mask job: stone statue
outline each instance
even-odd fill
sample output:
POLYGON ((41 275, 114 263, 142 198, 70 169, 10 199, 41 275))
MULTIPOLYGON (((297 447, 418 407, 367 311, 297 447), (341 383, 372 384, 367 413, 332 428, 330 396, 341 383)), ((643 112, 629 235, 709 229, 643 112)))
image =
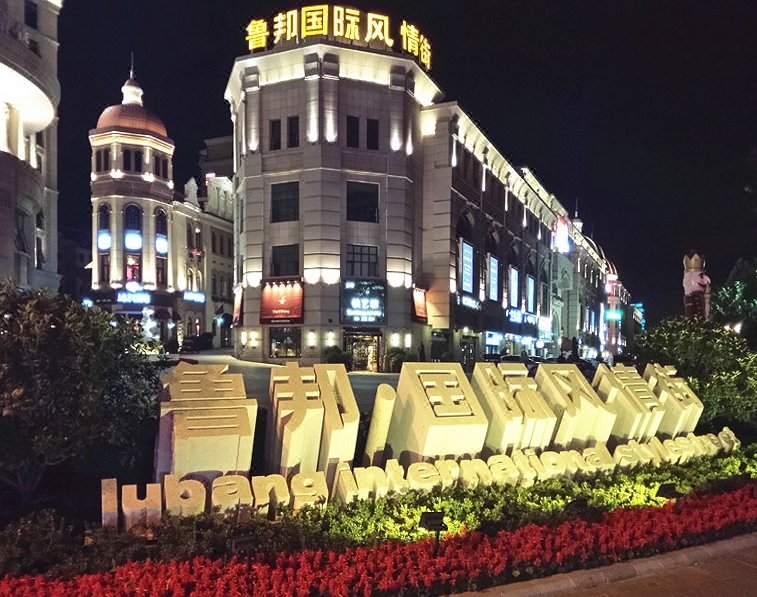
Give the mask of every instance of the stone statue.
POLYGON ((683 278, 684 300, 684 312, 686 317, 698 317, 709 318, 711 289, 711 282, 705 271, 705 258, 692 248, 683 258, 684 272, 683 278))

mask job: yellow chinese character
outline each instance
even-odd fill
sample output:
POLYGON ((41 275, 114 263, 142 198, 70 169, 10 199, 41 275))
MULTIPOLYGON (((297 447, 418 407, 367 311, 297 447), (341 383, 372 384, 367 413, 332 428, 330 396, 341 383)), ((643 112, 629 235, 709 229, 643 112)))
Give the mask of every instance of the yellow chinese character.
POLYGON ((248 34, 246 38, 249 50, 253 51, 257 49, 265 49, 267 45, 267 37, 269 36, 268 25, 267 21, 263 20, 252 20, 248 25, 246 29, 248 34))
POLYGON ((291 10, 285 13, 279 13, 274 17, 273 36, 274 36, 273 43, 275 44, 279 43, 282 39, 289 40, 293 38, 297 38, 298 30, 298 14, 297 10, 291 10))
POLYGON ((367 33, 365 39, 366 43, 375 39, 380 41, 384 41, 386 45, 390 47, 393 46, 393 41, 389 36, 389 18, 390 17, 373 13, 367 13, 367 33))
POLYGON ((421 34, 420 38, 419 47, 419 59, 422 65, 429 71, 431 67, 431 46, 429 40, 425 36, 421 34))
POLYGON ((417 57, 419 53, 419 32, 416 26, 409 24, 403 20, 400 32, 402 39, 402 49, 407 52, 417 57))
POLYGON ((302 8, 301 21, 301 37, 304 38, 309 36, 328 35, 328 5, 316 5, 302 8))
POLYGON ((359 28, 360 18, 360 12, 355 9, 335 6, 333 15, 334 23, 334 29, 333 33, 335 37, 342 37, 348 40, 360 40, 359 28))

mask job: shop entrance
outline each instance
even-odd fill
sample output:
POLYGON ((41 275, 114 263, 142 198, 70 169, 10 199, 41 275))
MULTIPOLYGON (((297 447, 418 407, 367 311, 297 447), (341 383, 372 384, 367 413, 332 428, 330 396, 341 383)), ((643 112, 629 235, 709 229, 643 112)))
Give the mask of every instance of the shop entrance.
POLYGON ((463 337, 460 343, 460 345, 462 356, 462 364, 463 368, 466 373, 471 373, 476 362, 476 356, 477 348, 476 350, 477 338, 473 337, 463 337))
POLYGON ((344 350, 352 356, 352 371, 365 371, 378 372, 381 354, 381 343, 382 337, 380 333, 344 332, 344 350))

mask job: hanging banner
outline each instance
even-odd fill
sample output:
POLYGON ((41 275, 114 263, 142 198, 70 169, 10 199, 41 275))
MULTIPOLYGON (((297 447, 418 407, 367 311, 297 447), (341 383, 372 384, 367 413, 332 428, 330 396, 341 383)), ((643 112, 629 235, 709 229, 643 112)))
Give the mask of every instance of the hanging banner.
POLYGON ((413 288, 413 311, 412 315, 414 320, 419 322, 426 323, 427 321, 426 289, 413 288))

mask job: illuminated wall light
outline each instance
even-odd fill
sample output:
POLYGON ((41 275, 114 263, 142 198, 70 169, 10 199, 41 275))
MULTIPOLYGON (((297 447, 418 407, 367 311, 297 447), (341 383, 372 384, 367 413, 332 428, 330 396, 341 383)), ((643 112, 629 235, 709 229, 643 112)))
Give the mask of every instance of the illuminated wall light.
POLYGON ((168 253, 168 240, 166 236, 162 235, 157 235, 155 241, 155 247, 156 253, 161 254, 159 255, 164 255, 168 253))
POLYGON ((404 274, 404 288, 409 289, 413 287, 412 276, 411 274, 404 274))
POLYGON ((246 330, 242 330, 240 333, 240 341, 242 346, 246 345, 247 341, 248 335, 246 330))
POLYGON ((336 118, 333 111, 329 111, 326 115, 326 126, 325 135, 326 141, 330 143, 334 143, 337 139, 337 131, 336 124, 335 120, 336 118))
POLYGON ((397 151, 401 149, 402 145, 402 140, 398 129, 393 130, 391 135, 390 146, 393 151, 397 151))
POLYGON ((324 284, 329 285, 338 284, 340 279, 340 269, 323 269, 321 272, 321 278, 324 284))
POLYGON ((412 334, 410 333, 406 333, 405 336, 404 341, 405 349, 410 349, 412 346, 412 334))
POLYGON ((387 272, 387 282, 390 287, 397 288, 404 286, 405 280, 405 274, 401 272, 387 272))
POLYGON ((315 348, 316 344, 316 333, 312 330, 311 329, 308 333, 308 345, 311 349, 315 348))
POLYGON ((251 333, 250 340, 250 345, 253 349, 257 348, 258 344, 258 332, 253 330, 251 333))
POLYGON ((421 132, 422 136, 430 136, 435 135, 436 131, 436 118, 434 114, 428 113, 422 114, 421 123, 421 132))
POLYGON ((110 172, 111 177, 115 179, 118 179, 123 178, 124 174, 123 173, 120 169, 112 169, 110 172))
POLYGON ((142 175, 143 180, 147 182, 151 182, 154 181, 154 174, 150 172, 144 172, 142 175))
POLYGON ((390 340, 392 348, 393 347, 399 347, 400 345, 400 334, 395 332, 391 334, 390 340))
POLYGON ((450 282, 449 286, 451 294, 455 294, 457 290, 457 283, 456 278, 454 275, 454 268, 450 268, 453 269, 452 275, 453 274, 450 278, 450 282))
POLYGON ((327 333, 327 343, 326 341, 327 346, 334 346, 335 344, 335 334, 332 330, 327 333))
POLYGON ((98 232, 97 241, 97 247, 99 251, 106 251, 110 250, 111 246, 111 236, 109 231, 102 230, 98 232))
POLYGON ((486 191, 487 166, 483 163, 482 168, 481 187, 481 191, 484 192, 486 191))
POLYGON ((134 231, 126 231, 124 235, 124 246, 127 250, 134 251, 138 251, 142 249, 142 237, 141 233, 134 231))
POLYGON ((505 211, 508 211, 509 207, 509 186, 505 186, 505 211))
POLYGON ((173 180, 169 180, 167 183, 168 188, 172 190, 174 189, 174 184, 173 180))
POLYGON ((453 168, 457 166, 457 153, 456 149, 457 145, 457 141, 453 135, 452 149, 451 160, 451 165, 453 168))
POLYGON ((320 268, 311 268, 309 269, 305 269, 303 274, 304 280, 307 284, 317 284, 319 281, 321 276, 321 272, 320 268))
POLYGON ((91 172, 90 176, 91 182, 95 182, 97 179, 97 175, 93 172, 91 172))
POLYGON ((111 284, 111 288, 116 289, 122 288, 123 286, 124 285, 120 282, 112 282, 111 284))
POLYGON ((406 147, 406 155, 408 156, 412 155, 413 151, 412 131, 408 131, 406 147))
POLYGON ((259 272, 249 272, 245 274, 245 278, 248 287, 256 288, 260 286, 262 278, 262 274, 259 272))
POLYGON ((523 218, 522 223, 522 227, 525 228, 527 227, 527 217, 528 209, 524 206, 523 218))

